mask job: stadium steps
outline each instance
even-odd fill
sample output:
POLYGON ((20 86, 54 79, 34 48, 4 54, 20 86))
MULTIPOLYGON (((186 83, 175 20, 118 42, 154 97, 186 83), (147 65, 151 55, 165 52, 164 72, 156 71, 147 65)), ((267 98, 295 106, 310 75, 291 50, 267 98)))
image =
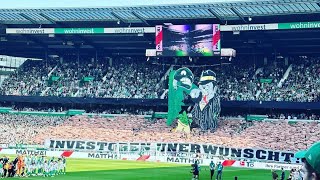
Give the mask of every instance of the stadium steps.
POLYGON ((9 77, 9 75, 0 75, 0 86, 2 86, 2 82, 3 83, 5 79, 9 77))
POLYGON ((79 93, 80 93, 80 89, 78 90, 76 90, 78 91, 71 96, 73 97, 78 97, 79 93))
POLYGON ((255 77, 261 72, 263 72, 263 68, 258 68, 255 72, 254 77, 255 77))
POLYGON ((290 73, 292 70, 292 64, 291 64, 286 71, 282 78, 279 82, 277 86, 277 87, 281 88, 279 87, 282 87, 282 85, 288 77, 290 73))
POLYGON ((255 95, 255 98, 258 99, 262 91, 260 90, 259 89, 255 95))
POLYGON ((106 72, 104 76, 102 78, 102 84, 103 82, 104 84, 107 79, 108 72, 106 72))
POLYGON ((157 86, 161 87, 160 86, 164 81, 165 79, 166 81, 167 77, 169 77, 169 73, 171 72, 171 69, 172 71, 174 66, 172 64, 170 67, 166 72, 163 77, 162 77, 157 85, 157 86))
MULTIPOLYGON (((169 76, 170 71, 174 69, 172 68, 175 66, 171 65, 170 67, 166 72, 161 78, 157 85, 156 86, 157 89, 156 89, 159 93, 158 89, 159 91, 161 87, 164 87, 162 86, 163 84, 163 83, 169 76)), ((169 90, 168 89, 164 89, 164 91, 161 95, 160 97, 165 96, 167 92, 165 92, 169 90)))
POLYGON ((150 157, 150 155, 144 155, 140 156, 137 160, 138 161, 145 161, 149 159, 150 157))
MULTIPOLYGON (((158 91, 161 86, 162 88, 162 86, 164 82, 167 78, 168 76, 169 78, 169 73, 170 73, 174 66, 172 64, 169 69, 168 69, 164 75, 160 80, 156 86, 158 91)), ((160 99, 165 99, 161 97, 165 97, 168 91, 168 89, 165 89, 163 93, 162 93, 160 97, 162 98, 160 99)))
POLYGON ((46 89, 45 90, 41 92, 40 96, 45 96, 46 92, 52 87, 46 87, 46 89))
POLYGON ((160 97, 160 99, 165 99, 165 98, 168 93, 168 89, 166 89, 160 97))
POLYGON ((48 73, 48 77, 50 77, 55 70, 57 69, 58 65, 57 65, 48 73))

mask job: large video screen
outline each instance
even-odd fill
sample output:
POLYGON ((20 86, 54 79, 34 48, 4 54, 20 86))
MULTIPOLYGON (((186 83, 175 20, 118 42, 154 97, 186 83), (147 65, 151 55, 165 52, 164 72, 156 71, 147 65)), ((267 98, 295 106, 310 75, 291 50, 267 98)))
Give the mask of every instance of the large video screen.
POLYGON ((219 56, 221 51, 220 40, 220 26, 217 24, 199 24, 195 25, 182 25, 160 26, 156 26, 156 49, 158 55, 167 56, 219 56))

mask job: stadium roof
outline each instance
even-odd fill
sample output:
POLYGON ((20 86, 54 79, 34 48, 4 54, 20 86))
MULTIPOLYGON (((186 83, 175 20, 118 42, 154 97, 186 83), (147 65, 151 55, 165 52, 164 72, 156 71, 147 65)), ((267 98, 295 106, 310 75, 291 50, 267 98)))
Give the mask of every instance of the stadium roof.
MULTIPOLYGON (((25 57, 44 58, 46 54, 50 55, 69 56, 67 55, 75 56, 79 53, 80 56, 84 56, 95 57, 97 52, 99 56, 121 55, 130 56, 136 55, 145 56, 145 49, 155 49, 155 35, 151 33, 141 35, 135 34, 56 34, 52 37, 47 35, 37 34, 28 35, 22 34, 9 34, 0 40, 0 54, 25 57)), ((221 43, 223 48, 232 48, 237 50, 237 55, 250 57, 254 55, 263 56, 269 56, 278 52, 283 56, 288 55, 290 56, 320 54, 319 50, 320 46, 319 42, 320 38, 320 29, 297 29, 295 30, 283 30, 261 31, 242 31, 237 36, 231 32, 223 32, 221 43)))
POLYGON ((112 21, 121 21, 127 23, 141 23, 148 24, 148 21, 163 21, 185 19, 216 19, 220 21, 231 20, 241 20, 246 21, 247 16, 248 17, 270 16, 274 17, 281 15, 305 14, 320 13, 320 6, 318 0, 258 0, 256 1, 247 1, 223 2, 196 4, 174 5, 141 6, 131 7, 116 7, 94 8, 51 8, 39 9, 35 8, 31 9, 0 9, 0 23, 5 24, 54 24, 59 22, 112 21))
MULTIPOLYGON (((62 8, 40 9, 36 8, 30 9, 0 9, 0 54, 19 56, 43 58, 46 53, 60 55, 75 55, 79 52, 82 55, 87 55, 94 56, 97 52, 101 55, 119 54, 126 55, 145 55, 145 49, 155 49, 155 37, 154 33, 135 34, 56 34, 52 35, 44 34, 6 34, 6 28, 51 28, 89 28, 97 27, 101 28, 120 27, 141 27, 152 26, 167 23, 179 24, 216 23, 225 24, 227 20, 228 25, 233 24, 255 24, 289 22, 315 21, 319 20, 320 12, 319 0, 261 0, 257 1, 250 1, 224 2, 182 5, 170 5, 126 7, 84 8, 62 8), (248 21, 248 17, 252 17, 252 21, 248 21)), ((312 29, 279 30, 267 31, 243 31, 239 35, 235 35, 231 32, 223 32, 222 37, 222 48, 235 48, 238 54, 252 55, 253 54, 271 54, 278 52, 289 54, 310 54, 319 53, 320 28, 312 29)))

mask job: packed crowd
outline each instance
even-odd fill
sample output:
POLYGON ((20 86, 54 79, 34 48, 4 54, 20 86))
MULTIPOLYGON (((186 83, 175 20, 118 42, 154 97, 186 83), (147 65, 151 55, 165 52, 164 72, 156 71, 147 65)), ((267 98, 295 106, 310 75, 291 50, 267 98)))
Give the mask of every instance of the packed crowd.
MULTIPOLYGON (((55 76, 60 78, 56 81, 52 82, 50 89, 48 89, 45 95, 50 96, 54 96, 71 97, 76 96, 76 94, 78 90, 80 85, 80 81, 81 81, 83 77, 91 76, 90 71, 91 66, 92 68, 92 64, 82 63, 83 64, 78 64, 75 62, 67 62, 61 64, 58 67, 53 73, 54 77, 55 76)), ((92 72, 96 72, 100 70, 102 70, 97 67, 92 69, 92 72)), ((99 74, 97 73, 95 77, 95 80, 99 74)))
MULTIPOLYGON (((320 101, 320 58, 311 58, 309 59, 300 59, 292 62, 292 68, 285 79, 285 74, 290 66, 282 63, 273 63, 268 65, 264 65, 260 67, 255 67, 244 64, 225 64, 220 66, 210 67, 205 67, 213 70, 216 74, 222 100, 251 101, 251 100, 262 101, 284 101, 307 102, 320 101)), ((197 78, 201 76, 202 67, 198 68, 191 68, 197 78)))
POLYGON ((269 120, 270 119, 291 120, 297 120, 295 119, 304 120, 320 120, 320 116, 319 114, 311 113, 272 113, 268 115, 269 120))
POLYGON ((108 67, 108 70, 105 76, 106 80, 101 84, 100 89, 92 90, 91 93, 97 93, 96 97, 130 98, 159 98, 157 91, 159 88, 158 84, 161 78, 165 74, 165 69, 159 68, 159 66, 152 65, 146 66, 145 63, 137 63, 136 59, 119 59, 115 65, 111 67, 108 67))
POLYGON ((6 144, 9 142, 15 144, 21 144, 25 143, 30 144, 39 144, 40 142, 36 142, 36 137, 52 128, 54 128, 63 123, 65 118, 61 117, 47 116, 40 116, 20 115, 0 114, 0 144, 6 144))
POLYGON ((272 101, 274 100, 279 101, 279 96, 277 96, 278 92, 281 88, 278 88, 278 85, 281 80, 283 77, 285 72, 288 67, 281 65, 273 65, 266 68, 263 68, 262 71, 257 74, 257 85, 260 91, 258 97, 257 95, 256 100, 268 101, 272 101), (270 82, 265 82, 261 79, 268 79, 273 80, 270 82))
POLYGON ((253 68, 244 68, 233 66, 229 66, 222 69, 221 68, 221 73, 217 75, 219 82, 218 84, 220 88, 221 98, 224 100, 237 100, 237 101, 241 100, 246 101, 255 100, 255 96, 257 91, 257 83, 256 85, 255 80, 253 77, 254 72, 253 68))
POLYGON ((288 78, 284 83, 282 87, 276 92, 274 96, 277 97, 277 101, 288 101, 307 102, 318 101, 320 97, 320 59, 311 59, 307 60, 303 63, 298 64, 293 66, 292 72, 290 74, 288 78))
MULTIPOLYGON (((111 63, 81 60, 81 63, 72 61, 62 62, 27 61, 15 72, 5 79, 0 88, 0 93, 4 95, 40 95, 49 96, 72 97, 123 98, 159 98, 166 88, 167 82, 160 81, 170 66, 158 64, 150 62, 146 62, 144 58, 133 58, 115 57, 111 63), (48 81, 52 76, 59 77, 54 81, 48 81), (83 80, 86 76, 90 80, 83 80)), ((222 100, 251 101, 251 100, 266 101, 286 101, 311 102, 320 100, 320 58, 310 58, 308 59, 292 61, 291 64, 273 63, 256 67, 242 63, 226 64, 209 67, 190 67, 195 75, 195 82, 197 83, 202 71, 206 69, 212 69, 216 74, 222 100), (289 67, 293 67, 285 79, 284 76, 289 67)))
POLYGON ((10 142, 14 143, 43 144, 46 139, 88 139, 101 141, 120 142, 179 142, 202 143, 208 143, 230 147, 249 148, 262 148, 278 150, 289 150, 293 151, 304 148, 319 140, 320 136, 320 124, 313 122, 309 123, 305 122, 289 123, 283 120, 272 122, 252 122, 233 120, 224 120, 219 123, 219 127, 217 131, 213 133, 209 132, 202 132, 195 128, 190 135, 174 132, 172 128, 166 125, 165 120, 149 121, 136 116, 120 117, 112 119, 99 117, 76 116, 68 118, 52 117, 46 116, 1 115, 0 119, 1 131, 0 135, 1 143, 5 143, 10 142))
POLYGON ((0 93, 4 95, 35 96, 48 96, 71 97, 86 97, 117 98, 159 98, 158 90, 162 87, 158 83, 163 76, 167 69, 163 67, 147 63, 142 59, 120 58, 114 58, 112 62, 107 65, 103 63, 83 60, 79 63, 74 61, 60 62, 52 61, 48 62, 44 61, 27 61, 15 72, 5 79, 0 88, 0 93), (56 78, 53 81, 52 77, 56 78))
POLYGON ((43 61, 36 61, 28 60, 17 70, 10 75, 10 77, 6 78, 3 82, 0 88, 0 93, 3 95, 7 95, 30 96, 37 96, 41 95, 41 93, 47 86, 48 73, 54 68, 55 64, 54 62, 53 62, 49 64, 47 62, 43 61))

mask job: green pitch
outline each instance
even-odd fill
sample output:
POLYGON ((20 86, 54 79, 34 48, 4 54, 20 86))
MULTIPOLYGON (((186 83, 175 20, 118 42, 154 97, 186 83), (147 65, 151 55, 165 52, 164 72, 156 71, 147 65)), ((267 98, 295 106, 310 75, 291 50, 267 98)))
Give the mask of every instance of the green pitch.
MULTIPOLYGON (((32 177, 24 178, 22 179, 39 180, 41 179, 46 180, 93 180, 162 180, 191 180, 190 166, 185 166, 173 164, 129 161, 100 160, 99 160, 85 159, 67 159, 67 175, 60 175, 53 177, 46 178, 42 177, 32 177)), ((271 180, 271 170, 257 170, 238 168, 234 168, 226 167, 224 171, 223 178, 225 180, 233 180, 236 175, 239 180, 271 180)), ((202 166, 200 173, 200 180, 210 180, 209 176, 209 172, 207 167, 202 166)), ((18 179, 17 177, 12 179, 18 179)), ((280 174, 280 170, 278 173, 280 174)))

